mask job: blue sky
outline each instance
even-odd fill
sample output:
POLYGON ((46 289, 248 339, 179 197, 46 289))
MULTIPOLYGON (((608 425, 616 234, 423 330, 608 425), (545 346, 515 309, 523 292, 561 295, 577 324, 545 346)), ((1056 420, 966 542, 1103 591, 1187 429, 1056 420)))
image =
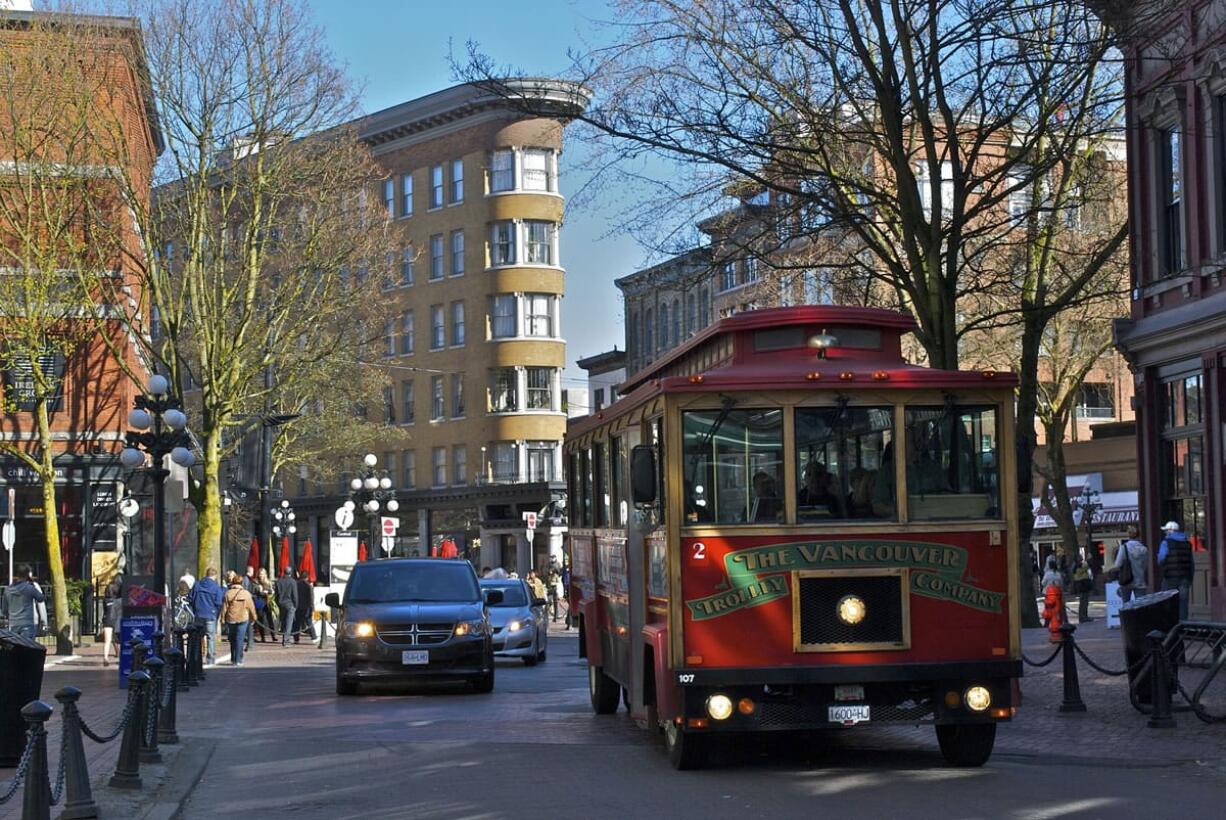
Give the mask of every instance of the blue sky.
MULTIPOLYGON (((600 1, 538 0, 519 5, 483 0, 424 2, 417 0, 309 0, 336 56, 348 65, 350 76, 360 85, 364 110, 373 111, 456 84, 447 58, 451 49, 462 58, 468 41, 473 40, 500 65, 509 65, 533 74, 556 75, 569 67, 568 49, 583 50, 602 34, 594 21, 608 19, 606 7, 600 1)), ((638 269, 646 253, 628 236, 607 237, 611 202, 603 209, 599 200, 582 208, 568 208, 561 238, 562 260, 567 270, 566 296, 563 308, 563 332, 568 342, 566 384, 573 387, 584 373, 573 365, 577 359, 609 349, 614 345, 624 348, 621 298, 612 280, 638 269)), ((562 184, 564 193, 572 192, 584 181, 580 173, 573 170, 583 151, 573 143, 563 157, 562 184)))

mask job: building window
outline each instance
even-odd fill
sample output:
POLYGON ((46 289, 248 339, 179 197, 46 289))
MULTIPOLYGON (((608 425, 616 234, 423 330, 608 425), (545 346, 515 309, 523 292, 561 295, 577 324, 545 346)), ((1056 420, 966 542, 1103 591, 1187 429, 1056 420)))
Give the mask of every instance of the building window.
POLYGON ((1162 255, 1162 273, 1171 274, 1184 268, 1184 256, 1182 230, 1182 134, 1176 127, 1158 130, 1160 211, 1159 218, 1160 248, 1162 255))
POLYGON ((451 232, 451 276, 461 276, 465 271, 465 242, 463 230, 456 230, 451 232))
POLYGON ((431 168, 431 179, 430 198, 428 208, 433 209, 442 207, 444 200, 444 169, 442 165, 436 165, 431 168))
POLYGON ((496 339, 501 338, 514 338, 517 334, 516 297, 512 294, 499 294, 492 297, 491 312, 491 337, 496 339))
POLYGON ((514 168, 515 160, 513 151, 509 149, 494 151, 491 158, 490 181, 490 192, 497 192, 509 191, 514 189, 514 168))
POLYGON ((553 324, 552 311, 553 296, 545 294, 525 294, 524 298, 525 312, 525 336, 551 338, 555 336, 553 324))
POLYGON ((493 450, 493 477, 495 481, 506 482, 518 480, 518 469, 517 449, 515 443, 505 442, 494 443, 493 450))
POLYGON ((396 214, 395 209, 396 205, 395 190, 395 181, 389 178, 382 183, 384 207, 389 218, 395 218, 396 214))
POLYGON ((384 423, 391 424, 395 422, 396 418, 394 400, 394 390, 392 386, 388 385, 383 388, 382 393, 383 405, 384 409, 383 416, 384 423))
POLYGON ((672 334, 673 332, 672 342, 674 346, 680 343, 683 337, 681 331, 681 316, 679 300, 674 299, 672 306, 672 334))
POLYGON ((700 296, 699 313, 700 322, 702 327, 706 327, 710 323, 711 309, 711 299, 709 290, 704 288, 701 292, 700 296))
MULTIPOLYGON (((928 171, 930 167, 926 161, 916 165, 915 170, 918 194, 925 218, 931 220, 933 215, 932 186, 932 181, 928 171)), ((940 162, 940 191, 942 218, 947 220, 952 212, 954 193, 952 162, 940 162)))
POLYGON ((463 159, 456 159, 451 162, 451 203, 459 203, 463 201, 464 195, 463 185, 464 181, 463 159))
POLYGON ((413 212, 413 179, 411 174, 407 173, 401 176, 400 184, 401 188, 400 192, 401 196, 400 215, 403 217, 411 216, 413 212))
POLYGON ((416 486, 415 461, 415 451, 404 451, 402 455, 403 465, 403 485, 405 489, 414 489, 416 486))
POLYGON ((723 291, 731 290, 737 286, 736 264, 734 260, 724 263, 720 279, 720 289, 723 291))
POLYGON ((645 312, 644 317, 644 351, 646 356, 651 357, 654 352, 654 339, 653 330, 654 330, 652 309, 648 308, 645 312))
POLYGON ((759 267, 757 258, 753 257, 749 257, 744 260, 745 282, 756 282, 759 278, 759 267))
POLYGON ((687 294, 686 299, 686 317, 685 336, 687 337, 695 332, 697 328, 697 298, 692 294, 687 294))
POLYGON ((593 403, 592 410, 593 412, 601 410, 604 406, 604 388, 598 388, 593 391, 593 403))
POLYGON ((1206 529, 1206 498, 1204 432, 1205 427, 1204 382, 1202 372, 1192 372, 1167 380, 1162 384, 1162 426, 1160 451, 1161 491, 1164 506, 1162 518, 1178 522, 1196 551, 1203 549, 1206 529))
POLYGON ((555 480, 555 474, 554 465, 557 446, 556 442, 540 441, 530 441, 526 443, 527 469, 528 473, 527 480, 533 482, 549 482, 555 480))
POLYGON ((828 270, 811 270, 805 270, 802 276, 802 297, 805 304, 833 304, 834 295, 831 277, 828 270))
POLYGON ((452 405, 452 418, 463 418, 465 415, 464 392, 463 387, 463 374, 457 373, 451 375, 452 405))
POLYGON ((453 466, 453 474, 452 483, 458 485, 464 485, 467 481, 466 446, 462 445, 453 446, 452 454, 453 466))
POLYGON ((516 263, 516 257, 515 224, 510 221, 500 221, 492 224, 491 228, 490 249, 490 265, 495 266, 512 265, 516 263))
POLYGON ((434 447, 432 450, 432 484, 436 487, 440 487, 445 486, 447 482, 446 461, 446 447, 434 447))
POLYGON ((384 352, 384 356, 394 356, 396 353, 396 342, 395 338, 396 324, 395 319, 385 321, 384 334, 385 345, 384 352))
POLYGON ((553 171, 553 152, 548 149, 525 149, 522 154, 522 189, 526 191, 543 191, 552 192, 556 191, 556 177, 553 171))
POLYGON ((550 265, 555 264, 553 250, 553 241, 556 231, 555 223, 543 221, 530 220, 524 222, 526 262, 532 264, 539 264, 550 265))
POLYGON ((445 345, 445 324, 444 308, 442 304, 430 306, 431 324, 431 350, 437 350, 442 349, 445 345))
POLYGON ((1099 420, 1114 418, 1115 413, 1114 402, 1114 385, 1110 383, 1098 383, 1084 382, 1078 392, 1076 411, 1076 418, 1099 420))
POLYGON ((414 398, 414 382, 411 380, 407 380, 401 383, 401 424, 413 424, 415 419, 414 398))
POLYGON ((1218 254, 1226 253, 1226 95, 1221 95, 1214 98, 1215 137, 1216 161, 1217 194, 1218 212, 1217 216, 1218 254))
POLYGON ((465 314, 463 301, 453 301, 451 305, 452 328, 451 333, 451 346, 461 346, 465 344, 465 314))
POLYGON ((517 393, 518 374, 515 368, 501 368, 491 371, 490 395, 489 400, 490 412, 496 413, 516 412, 519 408, 517 393))
POLYGON ((669 313, 668 304, 661 304, 658 310, 659 324, 659 341, 661 348, 666 349, 670 348, 669 313))
POLYGON ((414 353, 414 318, 412 309, 402 312, 401 323, 401 334, 400 351, 401 355, 410 355, 414 353))
POLYGON ((553 368, 528 367, 527 372, 527 408, 535 410, 553 410, 553 368))
POLYGON ((411 246, 407 246, 402 250, 401 267, 401 273, 400 282, 402 286, 411 286, 414 282, 414 265, 415 249, 411 246))
POLYGON ((445 406, 444 379, 442 375, 435 375, 431 377, 431 421, 442 421, 445 417, 445 406))
POLYGON ((435 234, 430 237, 430 267, 429 280, 434 281, 444 278, 444 256, 445 250, 443 234, 435 234))

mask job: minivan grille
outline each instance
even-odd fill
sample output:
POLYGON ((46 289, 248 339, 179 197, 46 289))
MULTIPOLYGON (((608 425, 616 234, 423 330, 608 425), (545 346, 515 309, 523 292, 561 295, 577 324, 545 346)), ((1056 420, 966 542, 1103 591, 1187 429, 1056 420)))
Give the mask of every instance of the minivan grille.
POLYGON ((900 649, 909 646, 908 578, 905 570, 884 569, 876 570, 799 572, 794 587, 795 647, 797 651, 855 651, 869 649, 900 649), (855 596, 864 603, 864 619, 855 624, 844 623, 838 615, 840 601, 847 596, 855 596))
POLYGON ((376 630, 379 639, 386 644, 398 646, 415 646, 441 644, 447 641, 453 633, 454 625, 445 623, 423 623, 421 624, 399 624, 377 625, 376 630))

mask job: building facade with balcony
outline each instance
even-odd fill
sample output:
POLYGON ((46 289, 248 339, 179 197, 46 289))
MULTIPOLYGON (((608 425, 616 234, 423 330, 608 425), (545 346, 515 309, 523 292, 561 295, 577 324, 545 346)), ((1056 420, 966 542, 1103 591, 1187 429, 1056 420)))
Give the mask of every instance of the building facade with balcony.
MULTIPOLYGON (((499 94, 466 83, 362 117, 354 125, 386 174, 371 193, 381 202, 401 247, 383 289, 397 307, 396 319, 387 325, 381 366, 386 376, 382 404, 383 420, 409 431, 411 447, 376 453, 397 487, 401 522, 396 554, 424 554, 447 537, 475 564, 525 571, 561 552, 561 519, 552 514, 563 495, 561 444, 566 424, 561 385, 566 350, 561 324, 565 272, 559 239, 564 200, 558 183, 563 124, 587 104, 586 92, 567 83, 533 79, 509 81, 499 94), (546 512, 529 543, 522 514, 546 512)), ((344 487, 322 487, 295 502, 296 509, 309 511, 313 536, 323 541, 344 487)))
POLYGON ((1226 22, 1226 0, 1187 0, 1177 3, 1092 0, 1088 3, 1122 36, 1125 65, 1131 242, 1131 313, 1116 323, 1116 342, 1131 366, 1136 392, 1142 540, 1157 545, 1163 521, 1176 520, 1194 546, 1195 569, 1190 614, 1194 618, 1226 619, 1226 294, 1226 22))

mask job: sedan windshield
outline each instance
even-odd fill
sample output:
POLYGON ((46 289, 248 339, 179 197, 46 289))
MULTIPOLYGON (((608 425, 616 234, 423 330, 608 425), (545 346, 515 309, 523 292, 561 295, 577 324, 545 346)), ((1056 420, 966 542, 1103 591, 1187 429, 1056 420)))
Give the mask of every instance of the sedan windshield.
POLYGON ((522 607, 528 604, 527 597, 525 593, 523 585, 519 583, 511 584, 482 584, 482 589, 495 589, 503 591, 503 599, 501 603, 493 606, 502 607, 522 607))
POLYGON ((478 583, 470 564, 462 561, 438 561, 404 564, 373 562, 355 567, 347 588, 347 603, 430 602, 477 602, 480 598, 478 583))

